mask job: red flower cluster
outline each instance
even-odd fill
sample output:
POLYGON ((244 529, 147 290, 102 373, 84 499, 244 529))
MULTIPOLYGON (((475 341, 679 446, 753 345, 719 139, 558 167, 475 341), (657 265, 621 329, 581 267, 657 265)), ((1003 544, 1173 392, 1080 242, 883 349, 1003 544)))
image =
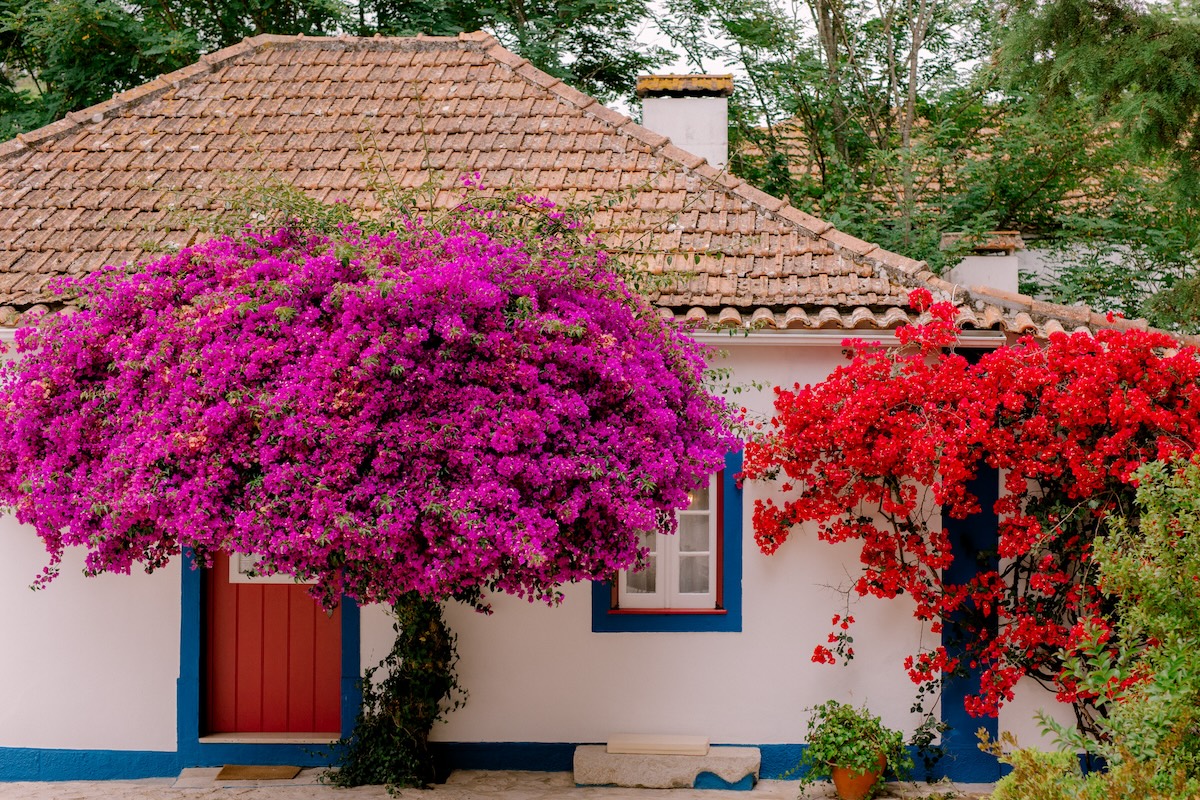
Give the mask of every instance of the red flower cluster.
MULTIPOLYGON (((915 616, 938 627, 952 613, 965 617, 971 633, 966 657, 983 670, 981 694, 967 704, 973 714, 995 714, 1023 674, 1056 683, 1064 699, 1078 699, 1063 682, 1059 653, 1075 624, 1099 598, 1088 567, 1090 544, 1111 514, 1134 515, 1132 471, 1145 462, 1194 453, 1200 435, 1200 357, 1165 334, 1133 330, 1050 335, 1049 341, 1024 340, 983 354, 974 364, 956 350, 955 310, 919 288, 910 298, 915 309, 928 311, 927 323, 898 330, 900 349, 848 339, 848 362, 820 384, 777 389, 776 413, 769 428, 745 450, 746 477, 787 481, 784 501, 757 501, 754 513, 755 539, 763 553, 774 553, 797 524, 815 521, 818 538, 832 542, 858 540, 863 570, 854 587, 859 594, 889 598, 905 592, 916 602, 915 616), (964 586, 942 581, 953 558, 942 518, 962 519, 982 510, 967 485, 985 464, 1005 475, 998 503, 1000 567, 980 572, 964 586)), ((958 665, 939 649, 914 655, 906 665, 915 683, 928 682, 958 665)), ((832 651, 818 646, 813 661, 833 662, 832 651)))

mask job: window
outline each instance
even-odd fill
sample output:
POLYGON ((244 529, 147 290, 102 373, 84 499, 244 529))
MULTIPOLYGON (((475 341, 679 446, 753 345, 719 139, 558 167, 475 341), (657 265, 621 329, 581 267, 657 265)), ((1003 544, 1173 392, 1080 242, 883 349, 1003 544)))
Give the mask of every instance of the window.
POLYGON ((674 535, 642 531, 640 544, 649 550, 646 565, 638 571, 622 571, 617 581, 615 609, 707 609, 716 610, 722 607, 719 589, 717 564, 721 542, 718 510, 721 472, 710 478, 709 485, 689 494, 690 507, 677 513, 678 532, 674 535))
POLYGON ((592 596, 593 632, 680 631, 741 631, 742 497, 734 477, 741 471, 741 453, 727 455, 725 469, 710 478, 709 485, 692 493, 689 508, 678 512, 678 532, 672 536, 654 533, 643 534, 642 545, 651 551, 642 570, 622 572, 615 582, 594 582, 592 596))
POLYGON ((316 584, 315 580, 299 580, 288 573, 277 573, 268 576, 259 574, 257 570, 261 557, 257 554, 231 553, 229 557, 228 582, 232 584, 306 584, 311 585, 316 584))

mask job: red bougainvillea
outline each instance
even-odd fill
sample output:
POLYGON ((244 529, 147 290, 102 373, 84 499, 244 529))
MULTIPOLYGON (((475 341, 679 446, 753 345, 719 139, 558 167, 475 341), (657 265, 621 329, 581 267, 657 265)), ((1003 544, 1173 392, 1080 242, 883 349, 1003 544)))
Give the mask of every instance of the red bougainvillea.
MULTIPOLYGON (((814 522, 821 541, 858 541, 862 570, 854 587, 858 594, 889 598, 905 593, 915 602, 915 615, 938 631, 951 614, 964 617, 971 632, 964 656, 982 670, 982 691, 967 702, 972 714, 995 714, 1025 673, 1058 686, 1062 700, 1080 700, 1061 681, 1060 651, 1078 622, 1103 613, 1089 560, 1090 545, 1111 514, 1134 515, 1132 472, 1145 462, 1193 453, 1200 438, 1200 358, 1165 334, 1135 330, 1050 335, 1048 342, 1025 339, 969 359, 957 350, 956 309, 917 289, 909 302, 930 314, 926 324, 899 329, 898 349, 849 340, 849 362, 817 385, 777 390, 776 413, 767 430, 746 448, 745 474, 752 479, 780 479, 783 499, 758 501, 754 513, 755 538, 764 553, 774 553, 799 523, 814 522), (994 509, 999 518, 998 564, 960 585, 942 579, 953 558, 943 521, 982 512, 968 485, 984 464, 1002 471, 1002 487, 994 509)), ((940 647, 911 655, 906 665, 915 683, 928 682, 963 665, 940 647)), ((814 661, 833 662, 831 650, 819 645, 814 661)))

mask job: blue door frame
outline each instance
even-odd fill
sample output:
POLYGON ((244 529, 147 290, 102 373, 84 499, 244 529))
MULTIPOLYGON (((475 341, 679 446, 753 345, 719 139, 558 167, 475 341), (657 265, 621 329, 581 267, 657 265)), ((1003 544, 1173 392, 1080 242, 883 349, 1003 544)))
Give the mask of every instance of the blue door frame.
MULTIPOLYGON (((182 569, 180 659, 180 674, 177 686, 177 748, 181 767, 218 766, 231 763, 286 764, 305 766, 322 766, 330 763, 330 749, 321 745, 201 743, 201 706, 203 621, 202 617, 201 574, 190 554, 185 552, 182 569)), ((345 738, 352 730, 362 700, 358 683, 360 672, 360 613, 358 605, 349 598, 342 599, 341 707, 341 734, 345 738)))

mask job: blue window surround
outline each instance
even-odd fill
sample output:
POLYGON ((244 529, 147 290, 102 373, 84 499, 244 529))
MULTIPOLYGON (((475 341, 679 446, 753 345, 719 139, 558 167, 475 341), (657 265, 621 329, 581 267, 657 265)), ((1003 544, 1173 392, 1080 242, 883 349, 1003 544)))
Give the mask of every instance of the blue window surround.
MULTIPOLYGON (((330 763, 330 748, 323 745, 202 743, 200 726, 201 644, 203 637, 201 614, 201 572, 195 568, 190 553, 185 553, 182 571, 182 604, 180 674, 177 686, 177 734, 179 763, 184 767, 217 766, 229 763, 284 764, 306 766, 321 766, 330 763)), ((345 738, 352 730, 361 701, 358 683, 360 671, 360 617, 358 604, 348 598, 342 598, 341 733, 345 738)))
POLYGON ((705 610, 623 611, 612 609, 612 581, 593 581, 592 586, 592 631, 598 633, 641 632, 740 632, 742 628, 743 513, 742 490, 734 479, 742 470, 742 453, 726 454, 718 505, 722 528, 718 573, 723 609, 705 610))

